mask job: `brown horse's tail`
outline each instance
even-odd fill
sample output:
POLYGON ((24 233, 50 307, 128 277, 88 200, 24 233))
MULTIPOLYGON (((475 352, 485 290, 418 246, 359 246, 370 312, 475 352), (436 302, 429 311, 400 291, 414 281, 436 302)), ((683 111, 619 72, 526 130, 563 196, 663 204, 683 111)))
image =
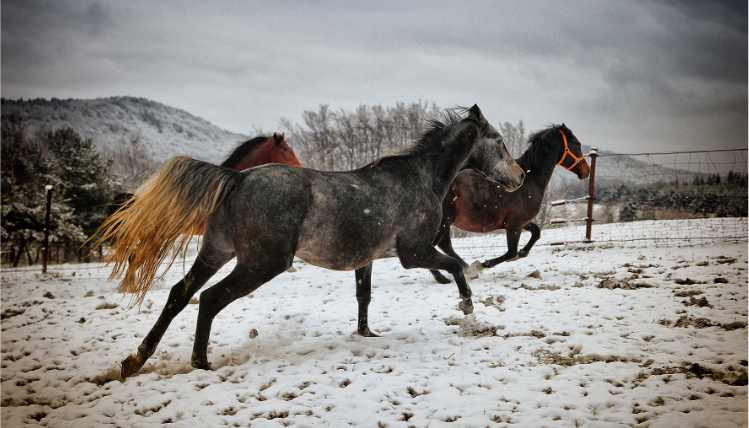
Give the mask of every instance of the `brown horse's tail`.
POLYGON ((104 259, 108 263, 115 262, 110 279, 124 276, 117 291, 133 293, 136 303, 142 302, 145 294, 158 279, 156 275, 159 267, 171 254, 168 267, 189 242, 193 231, 201 226, 210 214, 232 192, 242 176, 239 172, 182 156, 177 156, 168 161, 144 184, 137 190, 130 203, 109 217, 90 240, 95 242, 94 248, 109 240, 111 245, 104 259))

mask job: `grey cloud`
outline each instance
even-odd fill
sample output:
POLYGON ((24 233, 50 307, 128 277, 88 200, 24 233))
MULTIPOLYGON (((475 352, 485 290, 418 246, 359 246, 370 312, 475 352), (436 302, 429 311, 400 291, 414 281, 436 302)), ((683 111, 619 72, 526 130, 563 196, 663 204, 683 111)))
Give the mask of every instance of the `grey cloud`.
POLYGON ((746 141, 747 53, 746 2, 555 1, 505 2, 410 2, 286 1, 158 2, 138 0, 121 1, 2 1, 2 90, 5 97, 83 97, 121 95, 142 96, 183 108, 234 131, 245 132, 254 124, 270 129, 280 117, 300 118, 301 112, 327 102, 333 109, 354 107, 360 103, 392 104, 398 101, 432 100, 445 107, 477 102, 498 121, 523 119, 530 129, 565 120, 583 137, 586 133, 614 144, 623 140, 613 131, 625 123, 638 125, 642 142, 658 134, 657 144, 669 144, 677 139, 667 123, 689 119, 693 131, 735 135, 719 144, 735 146, 737 139, 746 141))

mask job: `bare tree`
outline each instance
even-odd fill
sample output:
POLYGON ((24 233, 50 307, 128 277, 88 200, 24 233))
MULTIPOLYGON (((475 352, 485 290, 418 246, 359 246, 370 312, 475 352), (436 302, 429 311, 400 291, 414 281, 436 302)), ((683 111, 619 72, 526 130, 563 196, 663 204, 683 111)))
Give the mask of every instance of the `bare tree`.
POLYGON ((303 115, 304 125, 299 125, 288 119, 281 119, 281 126, 287 130, 290 143, 298 148, 298 153, 308 167, 326 170, 348 170, 360 167, 382 156, 393 153, 415 141, 424 130, 426 125, 426 119, 437 116, 439 109, 433 104, 419 102, 410 104, 399 103, 394 107, 373 106, 361 105, 353 112, 344 111, 332 112, 327 104, 321 105, 318 111, 305 111, 303 115))
POLYGON ((119 191, 131 192, 138 188, 153 171, 158 167, 158 163, 154 160, 152 155, 146 147, 139 132, 130 136, 128 141, 122 138, 114 150, 110 150, 107 154, 113 161, 108 173, 117 180, 119 191))
POLYGON ((499 131, 503 138, 508 149, 513 157, 516 158, 520 156, 525 149, 526 139, 526 131, 522 120, 519 120, 516 126, 509 122, 499 123, 499 131))

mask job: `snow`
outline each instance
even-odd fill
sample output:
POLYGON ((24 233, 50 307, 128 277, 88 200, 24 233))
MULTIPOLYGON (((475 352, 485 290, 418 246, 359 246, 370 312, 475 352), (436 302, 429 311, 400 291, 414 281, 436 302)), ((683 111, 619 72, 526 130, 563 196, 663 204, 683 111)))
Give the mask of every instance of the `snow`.
MULTIPOLYGON (((454 426, 713 427, 747 426, 747 242, 703 242, 653 246, 642 240, 620 245, 536 246, 527 258, 483 271, 471 284, 476 312, 467 318, 457 310, 458 294, 454 284, 438 285, 426 270, 404 270, 395 259, 375 261, 370 326, 383 337, 367 339, 356 335, 356 305, 353 273, 328 271, 296 261, 296 272, 283 274, 248 297, 236 301, 219 314, 213 324, 209 357, 216 371, 194 370, 189 364, 198 305, 189 305, 173 322, 155 353, 137 376, 119 381, 120 361, 135 350, 160 313, 171 286, 184 274, 194 256, 174 265, 140 308, 127 309, 130 297, 114 293, 117 281, 107 279, 110 269, 98 264, 51 266, 45 276, 39 267, 2 270, 2 426, 158 426, 168 422, 178 426, 454 426)), ((470 261, 498 256, 505 251, 502 235, 485 235, 453 240, 456 251, 470 261)), ((598 236, 627 226, 621 224, 596 227, 598 236)), ((212 279, 211 285, 228 272, 230 265, 212 279)))

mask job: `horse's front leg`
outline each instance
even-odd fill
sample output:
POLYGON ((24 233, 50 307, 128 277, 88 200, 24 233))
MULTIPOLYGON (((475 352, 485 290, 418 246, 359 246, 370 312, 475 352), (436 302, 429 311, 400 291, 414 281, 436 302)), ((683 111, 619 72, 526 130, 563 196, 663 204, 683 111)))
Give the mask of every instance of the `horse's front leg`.
POLYGON ((399 241, 398 248, 398 256, 402 265, 407 269, 416 268, 423 268, 433 270, 444 270, 452 275, 457 285, 461 301, 458 308, 467 315, 473 312, 472 293, 465 278, 461 264, 455 259, 439 252, 432 245, 426 245, 418 247, 403 245, 399 241))
POLYGON ((367 337, 379 337, 379 335, 371 331, 368 326, 368 307, 371 301, 371 278, 373 262, 368 263, 370 264, 355 270, 356 282, 356 296, 358 304, 358 324, 357 333, 362 336, 367 337))
POLYGON ((524 229, 531 233, 531 237, 525 246, 518 253, 518 257, 522 258, 526 257, 533 246, 539 239, 541 234, 541 230, 539 226, 531 221, 524 229))
MULTIPOLYGON (((447 255, 457 260, 461 265, 465 274, 470 278, 477 278, 477 272, 474 276, 473 271, 469 265, 454 251, 451 241, 451 235, 449 230, 438 243, 438 247, 447 255)), ((450 283, 451 281, 445 277, 439 271, 433 270, 430 271, 437 281, 441 283, 450 283)))
MULTIPOLYGON (((434 246, 438 246, 448 255, 456 259, 462 264, 464 269, 468 266, 452 249, 450 236, 451 230, 451 225, 454 219, 454 188, 451 188, 447 196, 443 201, 442 210, 442 217, 440 226, 436 237, 433 244, 434 246)), ((429 270, 437 282, 444 284, 448 284, 452 281, 446 277, 440 272, 436 270, 429 270)))
POLYGON ((481 263, 482 268, 488 269, 493 267, 500 263, 513 260, 518 256, 518 251, 517 251, 519 239, 521 232, 521 228, 506 228, 507 236, 507 243, 508 249, 505 254, 497 258, 488 260, 481 263))

